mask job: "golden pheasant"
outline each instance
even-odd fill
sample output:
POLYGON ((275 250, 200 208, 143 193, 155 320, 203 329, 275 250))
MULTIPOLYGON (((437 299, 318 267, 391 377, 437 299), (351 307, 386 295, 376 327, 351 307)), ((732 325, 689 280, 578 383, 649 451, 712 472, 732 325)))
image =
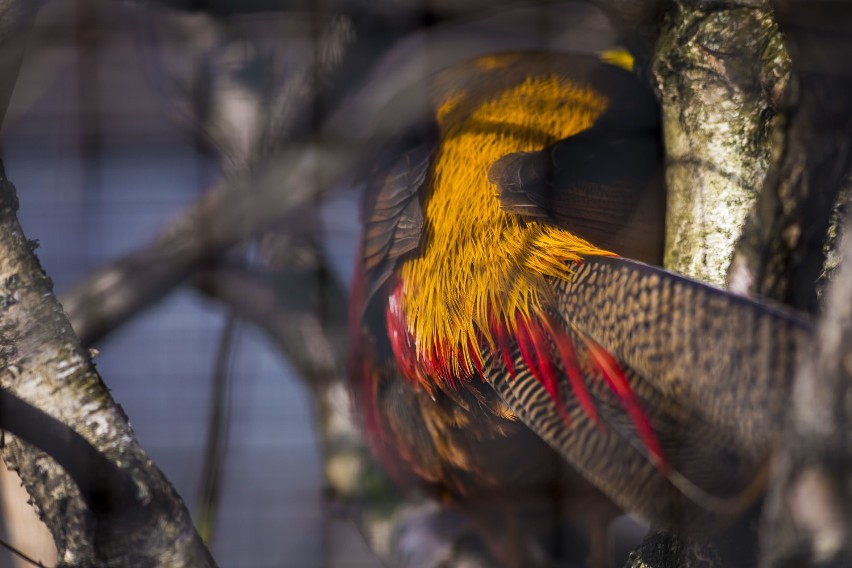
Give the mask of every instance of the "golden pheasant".
POLYGON ((353 380, 372 445, 397 478, 423 480, 462 503, 544 510, 557 494, 562 513, 604 523, 617 510, 606 499, 662 528, 691 529, 721 524, 759 496, 768 453, 778 425, 796 355, 809 336, 809 324, 791 314, 649 266, 661 260, 664 203, 659 116, 654 96, 632 72, 594 57, 547 53, 511 53, 484 57, 446 71, 434 80, 434 123, 380 161, 369 181, 362 212, 364 231, 353 294, 353 380), (562 459, 571 464, 583 479, 558 466, 562 459))

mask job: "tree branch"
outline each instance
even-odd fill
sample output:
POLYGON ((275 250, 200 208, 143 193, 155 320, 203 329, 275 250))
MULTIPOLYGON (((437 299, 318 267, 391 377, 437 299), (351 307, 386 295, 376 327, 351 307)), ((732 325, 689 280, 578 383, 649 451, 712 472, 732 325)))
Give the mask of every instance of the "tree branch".
POLYGON ((774 119, 776 102, 785 84, 788 62, 778 31, 766 2, 697 2, 682 0, 676 2, 658 42, 653 68, 662 106, 667 162, 668 195, 665 264, 668 269, 723 286, 729 263, 747 213, 763 184, 769 166, 770 150, 769 132, 774 119))
MULTIPOLYGON (((7 392, 40 409, 73 430, 105 457, 96 457, 77 436, 68 434, 59 441, 48 436, 53 430, 29 432, 27 437, 53 451, 69 471, 64 471, 50 456, 10 437, 2 452, 6 464, 20 474, 39 514, 52 533, 63 563, 96 566, 211 566, 215 565, 194 530, 185 507, 167 480, 139 447, 119 406, 113 400, 76 339, 68 321, 52 293, 50 280, 43 272, 16 219, 17 199, 14 188, 0 169, 0 322, 0 384, 7 392), (89 467, 103 465, 102 458, 114 464, 89 472, 89 467), (69 455, 67 449, 78 450, 81 454, 69 455), (79 483, 83 499, 71 478, 79 483), (73 444, 63 450, 63 443, 73 444)), ((4 401, 5 419, 18 421, 17 430, 33 427, 33 415, 9 398, 4 401)))

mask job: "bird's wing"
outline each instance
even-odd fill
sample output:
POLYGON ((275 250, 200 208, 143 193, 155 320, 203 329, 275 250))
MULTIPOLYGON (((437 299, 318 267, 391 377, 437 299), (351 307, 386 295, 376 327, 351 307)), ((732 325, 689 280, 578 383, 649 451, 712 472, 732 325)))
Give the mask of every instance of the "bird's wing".
MULTIPOLYGON (((728 457, 725 443, 707 437, 714 432, 705 425, 684 427, 684 409, 669 404, 648 415, 668 467, 664 474, 648 451, 627 412, 610 393, 593 392, 592 397, 600 420, 596 423, 563 384, 562 410, 516 352, 516 378, 511 378, 497 362, 487 367, 486 378, 514 411, 520 420, 554 448, 585 477, 624 509, 641 516, 659 528, 697 531, 713 527, 724 517, 738 513, 753 502, 755 496, 751 484, 760 475, 763 462, 728 457)), ((631 383, 641 379, 630 369, 623 369, 631 383)), ((640 403, 644 408, 650 401, 642 396, 640 403)))
POLYGON ((629 221, 643 197, 644 191, 655 191, 662 186, 662 150, 658 133, 653 131, 639 133, 614 131, 601 126, 594 126, 588 130, 560 141, 538 152, 510 154, 495 162, 490 171, 490 180, 499 187, 501 207, 508 212, 553 223, 607 249, 612 240, 629 221))
POLYGON ((424 141, 417 144, 400 156, 387 168, 372 177, 366 191, 362 213, 364 231, 361 246, 361 269, 364 274, 365 307, 377 290, 387 281, 401 257, 419 248, 424 226, 422 206, 422 192, 428 183, 434 144, 424 141))
POLYGON ((666 397, 675 398, 702 415, 715 427, 731 433, 742 447, 755 454, 763 452, 776 433, 786 404, 790 381, 797 367, 799 357, 810 341, 813 326, 803 317, 791 311, 754 300, 638 262, 619 258, 592 257, 577 266, 571 279, 557 285, 558 311, 569 315, 573 325, 591 337, 620 361, 634 369, 666 397))
POLYGON ((652 93, 639 79, 626 71, 608 66, 599 66, 595 84, 607 94, 611 103, 591 128, 550 145, 539 151, 510 154, 493 163, 488 179, 497 186, 502 209, 520 216, 554 224, 618 254, 657 263, 661 257, 664 221, 661 212, 665 210, 664 156, 659 125, 659 111, 652 93))
POLYGON ((642 264, 622 259, 590 258, 577 267, 571 281, 554 284, 558 308, 551 319, 561 323, 561 332, 550 332, 551 351, 558 351, 565 341, 576 354, 573 365, 578 370, 587 401, 580 397, 566 358, 551 354, 561 376, 558 396, 554 396, 517 344, 512 349, 513 373, 506 373, 505 357, 491 356, 486 362, 484 375, 519 418, 621 506, 641 515, 656 525, 698 530, 743 510, 761 493, 773 432, 777 430, 796 356, 809 339, 809 325, 796 316, 642 264))

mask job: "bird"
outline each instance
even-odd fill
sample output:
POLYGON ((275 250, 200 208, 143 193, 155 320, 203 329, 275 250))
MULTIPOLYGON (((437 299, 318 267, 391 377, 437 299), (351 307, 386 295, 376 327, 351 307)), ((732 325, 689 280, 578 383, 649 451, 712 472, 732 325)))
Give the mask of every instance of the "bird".
MULTIPOLYGON (((660 268, 664 236, 665 188, 659 109, 653 92, 631 69, 630 58, 536 51, 489 54, 445 70, 428 85, 433 103, 430 119, 407 132, 377 159, 367 179, 361 211, 363 230, 350 303, 350 382, 372 449, 398 482, 429 488, 435 496, 475 512, 484 524, 507 526, 499 510, 516 512, 531 532, 539 515, 578 518, 592 535, 591 564, 603 566, 605 525, 622 510, 632 513, 661 529, 696 533, 727 525, 759 498, 765 485, 773 440, 779 429, 793 371, 812 333, 808 319, 780 307, 736 295, 660 268)), ((498 536, 494 548, 506 548, 519 539, 498 536)), ((523 553, 497 550, 505 559, 523 553)), ((506 565, 526 565, 519 556, 506 565)))

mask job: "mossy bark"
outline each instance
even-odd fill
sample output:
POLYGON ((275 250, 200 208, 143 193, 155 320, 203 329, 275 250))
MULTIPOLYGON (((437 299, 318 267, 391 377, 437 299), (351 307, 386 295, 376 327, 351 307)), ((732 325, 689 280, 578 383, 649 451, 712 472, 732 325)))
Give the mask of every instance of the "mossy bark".
POLYGON ((789 62, 769 7, 765 2, 706 2, 683 1, 675 3, 658 41, 652 69, 662 105, 666 151, 668 195, 665 260, 666 268, 721 286, 725 284, 728 267, 746 216, 764 182, 770 163, 771 135, 779 96, 783 91, 788 73, 789 62))

